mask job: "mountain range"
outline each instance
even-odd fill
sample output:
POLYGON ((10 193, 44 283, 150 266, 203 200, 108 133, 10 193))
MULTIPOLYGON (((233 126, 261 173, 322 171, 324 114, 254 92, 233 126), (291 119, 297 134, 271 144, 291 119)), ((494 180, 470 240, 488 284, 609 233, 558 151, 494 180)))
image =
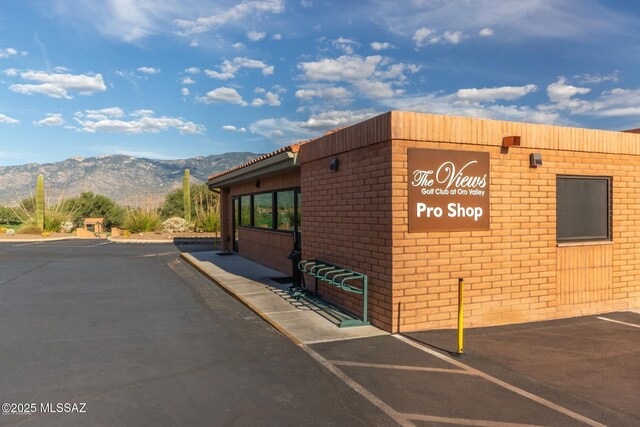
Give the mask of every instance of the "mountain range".
POLYGON ((181 187, 184 170, 190 168, 191 184, 206 182, 208 176, 256 158, 259 154, 244 152, 233 152, 224 154, 174 160, 159 160, 133 157, 120 154, 85 158, 75 157, 60 162, 43 164, 32 163, 21 165, 0 167, 0 206, 16 206, 19 200, 32 196, 35 191, 37 175, 41 173, 45 176, 46 197, 49 204, 61 198, 73 197, 84 191, 88 191, 109 197, 120 204, 134 206, 144 205, 150 201, 156 203, 167 193, 173 189, 181 187))

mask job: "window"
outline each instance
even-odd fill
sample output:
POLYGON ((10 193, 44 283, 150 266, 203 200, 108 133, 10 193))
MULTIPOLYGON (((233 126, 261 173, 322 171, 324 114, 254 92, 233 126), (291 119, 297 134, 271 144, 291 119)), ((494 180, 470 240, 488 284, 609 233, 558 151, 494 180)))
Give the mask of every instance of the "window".
POLYGON ((295 194, 293 190, 287 191, 280 191, 276 193, 277 213, 277 229, 290 231, 294 230, 295 224, 295 208, 294 199, 295 194))
POLYGON ((234 198, 234 220, 236 224, 242 227, 252 227, 276 231, 289 232, 300 232, 300 207, 301 199, 299 189, 291 189, 272 192, 249 195, 234 198))
POLYGON ((254 227, 263 228, 273 228, 273 197, 272 193, 265 193, 263 194, 257 194, 253 196, 253 213, 254 227))
POLYGON ((240 225, 245 226, 251 226, 251 196, 242 196, 240 199, 240 225))
POLYGON ((610 194, 611 178, 607 177, 557 176, 557 242, 608 240, 611 238, 611 198, 610 194))

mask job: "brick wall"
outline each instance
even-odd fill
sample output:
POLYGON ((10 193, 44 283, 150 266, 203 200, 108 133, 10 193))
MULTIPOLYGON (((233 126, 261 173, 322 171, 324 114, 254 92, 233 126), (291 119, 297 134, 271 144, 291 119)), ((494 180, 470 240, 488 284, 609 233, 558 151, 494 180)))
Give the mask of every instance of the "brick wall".
POLYGON ((398 202, 393 211, 393 302, 400 312, 394 314, 394 330, 409 331, 422 329, 455 327, 457 315, 457 278, 465 278, 465 324, 471 327, 541 320, 639 308, 640 296, 640 265, 637 255, 640 249, 640 138, 623 133, 435 116, 393 112, 393 196, 398 202), (491 161, 491 226, 489 231, 408 233, 407 170, 407 149, 411 147, 490 152, 491 161), (556 242, 556 177, 560 175, 613 176, 613 242, 578 246, 559 246, 556 242), (500 147, 502 136, 521 135, 521 145, 504 152, 500 147), (542 154, 543 165, 536 169, 529 168, 529 154, 534 150, 542 154))
MULTIPOLYGON (((371 141, 388 136, 388 121, 383 118, 371 121, 355 126, 304 145, 300 149, 301 162, 302 220, 302 239, 303 259, 320 259, 369 275, 369 317, 373 324, 386 329, 390 329, 392 312, 391 211, 392 200, 391 189, 391 145, 389 140, 371 145, 365 145, 371 141), (339 159, 339 169, 335 172, 329 171, 329 161, 334 158, 339 159)), ((360 315, 362 310, 362 296, 342 292, 321 282, 320 295, 360 315)))

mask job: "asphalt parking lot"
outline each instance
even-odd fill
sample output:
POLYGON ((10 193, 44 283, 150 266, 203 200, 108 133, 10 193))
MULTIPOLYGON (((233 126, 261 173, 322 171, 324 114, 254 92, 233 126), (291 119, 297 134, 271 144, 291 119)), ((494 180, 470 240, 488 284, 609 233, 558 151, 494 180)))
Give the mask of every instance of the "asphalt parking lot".
POLYGON ((119 426, 126 425, 159 426, 197 425, 216 426, 300 425, 349 426, 394 425, 393 420, 322 367, 295 345, 179 259, 179 252, 174 245, 117 245, 95 240, 27 244, 0 243, 0 404, 36 405, 35 409, 0 415, 0 425, 41 426, 119 426), (55 412, 59 403, 78 404, 82 412, 55 412))
MULTIPOLYGON (((608 425, 640 425, 640 314, 627 312, 500 327, 471 329, 466 332, 465 343, 467 353, 461 360, 466 364, 500 378, 506 378, 513 384, 526 386, 540 395, 554 401, 561 401, 581 412, 608 425)), ((431 331, 408 334, 415 340, 433 348, 450 350, 455 348, 455 335, 446 331, 431 331)))
MULTIPOLYGON (((115 245, 96 240, 29 244, 0 243, 0 403, 86 403, 86 413, 37 413, 0 415, 0 425, 231 425, 422 426, 479 425, 491 427, 544 425, 551 426, 638 426, 640 417, 640 314, 620 313, 522 325, 466 330, 465 355, 453 358, 448 352, 455 348, 455 331, 434 331, 327 342, 297 346, 181 260, 174 245, 115 245)), ((191 245, 184 250, 203 250, 191 245)))
POLYGON ((313 345, 314 349, 372 395, 384 402, 398 421, 415 425, 483 425, 487 426, 528 425, 569 426, 587 425, 640 426, 640 315, 634 313, 615 313, 607 315, 503 327, 467 330, 466 353, 461 356, 451 356, 456 347, 456 331, 433 331, 313 345))

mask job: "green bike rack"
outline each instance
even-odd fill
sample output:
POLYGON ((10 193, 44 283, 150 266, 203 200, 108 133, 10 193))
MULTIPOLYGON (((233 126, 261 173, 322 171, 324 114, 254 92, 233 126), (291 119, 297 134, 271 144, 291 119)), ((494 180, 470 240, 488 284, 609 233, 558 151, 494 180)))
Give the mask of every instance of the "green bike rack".
POLYGON ((361 326, 370 324, 367 319, 368 293, 368 276, 337 265, 319 260, 301 260, 298 264, 298 268, 302 274, 306 274, 315 279, 315 295, 318 296, 318 282, 322 281, 340 289, 346 292, 357 294, 363 296, 363 302, 362 319, 348 319, 342 320, 339 326, 342 327, 361 326))

